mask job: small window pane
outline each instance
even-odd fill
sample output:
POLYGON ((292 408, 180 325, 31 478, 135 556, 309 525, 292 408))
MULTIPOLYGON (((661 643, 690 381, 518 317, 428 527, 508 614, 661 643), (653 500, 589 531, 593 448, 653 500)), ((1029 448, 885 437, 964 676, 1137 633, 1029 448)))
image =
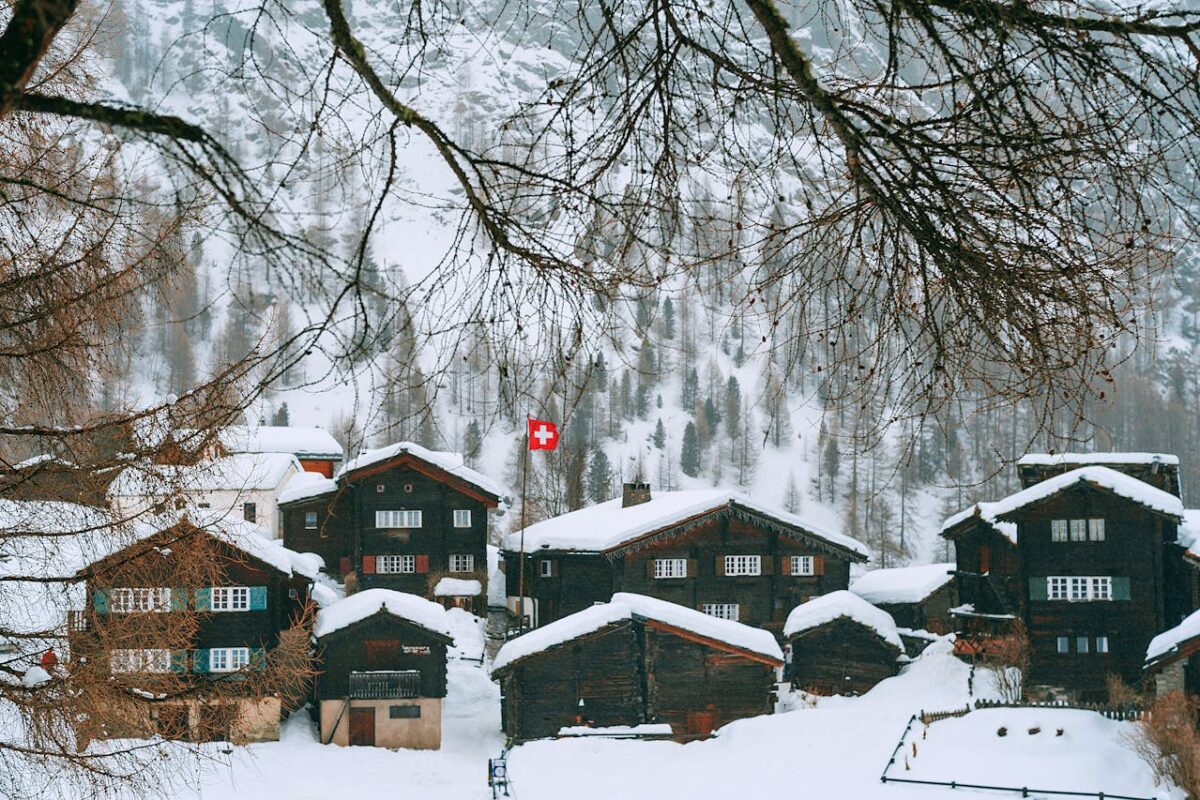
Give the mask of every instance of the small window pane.
POLYGON ((543 559, 539 561, 539 577, 553 577, 553 561, 548 559, 543 559))
POLYGON ((791 556, 791 571, 793 576, 810 576, 814 575, 814 560, 812 556, 791 556))
POLYGON ((376 528, 387 529, 422 528, 422 512, 418 510, 377 510, 376 515, 376 528))
POLYGON ((739 617, 739 604, 718 603, 716 604, 703 604, 702 609, 705 614, 718 618, 738 621, 739 617))
POLYGON ((725 572, 726 576, 757 576, 761 574, 761 556, 754 555, 725 556, 725 572))
POLYGON ((1093 518, 1088 520, 1088 532, 1090 541, 1097 542, 1105 540, 1105 520, 1102 518, 1093 518))
POLYGON ((1097 636, 1095 650, 1098 653, 1109 653, 1109 640, 1107 636, 1097 636))
POLYGON ((1082 542, 1087 540, 1087 521, 1083 519, 1072 519, 1070 522, 1070 540, 1073 542, 1082 542))
POLYGON ((388 574, 415 573, 415 556, 411 555, 381 555, 376 557, 376 572, 382 574, 388 574))
POLYGON ((1085 636, 1076 637, 1076 651, 1079 653, 1089 653, 1089 637, 1085 636))
POLYGON ((453 525, 457 528, 467 528, 471 527, 471 510, 456 509, 453 513, 453 525))
POLYGON ((1052 542, 1064 542, 1068 541, 1068 527, 1067 520, 1059 519, 1051 521, 1051 533, 1052 542))
POLYGON ((654 559, 654 579, 682 578, 687 577, 687 564, 686 559, 654 559))
POLYGON ((1057 637, 1057 653, 1069 653, 1069 637, 1057 637))
POLYGON ((314 511, 305 512, 305 529, 316 529, 318 526, 318 514, 314 511))
POLYGON ((452 554, 450 557, 450 572, 473 572, 474 569, 473 554, 452 554))

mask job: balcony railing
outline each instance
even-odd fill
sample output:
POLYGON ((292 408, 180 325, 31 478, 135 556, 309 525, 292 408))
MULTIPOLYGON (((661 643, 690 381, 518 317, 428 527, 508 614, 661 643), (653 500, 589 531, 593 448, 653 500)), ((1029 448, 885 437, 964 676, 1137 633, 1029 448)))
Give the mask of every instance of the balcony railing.
POLYGON ((350 672, 349 693, 351 699, 397 699, 418 697, 420 692, 420 672, 416 670, 407 670, 403 671, 384 671, 350 672))

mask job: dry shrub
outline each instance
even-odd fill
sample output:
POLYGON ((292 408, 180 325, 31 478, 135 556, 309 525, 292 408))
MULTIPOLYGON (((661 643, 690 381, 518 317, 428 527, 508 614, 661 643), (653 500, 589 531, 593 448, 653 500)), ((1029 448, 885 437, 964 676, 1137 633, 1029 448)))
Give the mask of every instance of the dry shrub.
POLYGON ((1110 673, 1106 677, 1106 687, 1109 704, 1122 707, 1139 707, 1145 704, 1146 696, 1136 688, 1125 683, 1120 676, 1110 673))
POLYGON ((1023 691, 1024 677, 1028 673, 1030 662, 1030 643, 1023 621, 1017 620, 1007 635, 995 637, 988 640, 984 656, 984 666, 992 675, 993 681, 1001 700, 1008 703, 1015 703, 1021 700, 1023 691))
POLYGON ((1138 723, 1137 732, 1129 737, 1131 747, 1151 768, 1159 783, 1170 783, 1183 790, 1189 798, 1200 798, 1200 733, 1196 729, 1197 713, 1197 702, 1181 692, 1171 692, 1157 699, 1152 706, 1149 716, 1138 723))

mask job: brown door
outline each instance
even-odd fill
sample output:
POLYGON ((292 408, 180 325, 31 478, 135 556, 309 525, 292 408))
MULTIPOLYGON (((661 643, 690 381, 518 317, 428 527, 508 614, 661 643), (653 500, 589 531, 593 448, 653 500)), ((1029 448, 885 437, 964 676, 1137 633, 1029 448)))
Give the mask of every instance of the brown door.
POLYGON ((715 713, 711 710, 707 711, 689 711, 687 719, 688 734, 703 735, 710 734, 716 726, 715 713))
POLYGON ((353 746, 375 746, 375 708, 351 708, 350 717, 349 743, 353 746))
POLYGON ((979 549, 979 560, 980 566, 978 571, 982 574, 986 574, 990 572, 990 546, 986 545, 982 545, 979 549))

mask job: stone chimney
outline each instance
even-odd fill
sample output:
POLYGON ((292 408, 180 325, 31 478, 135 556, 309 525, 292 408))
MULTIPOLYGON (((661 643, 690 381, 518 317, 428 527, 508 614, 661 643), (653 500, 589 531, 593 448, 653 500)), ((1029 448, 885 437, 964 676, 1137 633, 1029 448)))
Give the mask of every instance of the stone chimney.
POLYGON ((622 507, 626 508, 649 502, 651 499, 650 483, 623 483, 622 507))

